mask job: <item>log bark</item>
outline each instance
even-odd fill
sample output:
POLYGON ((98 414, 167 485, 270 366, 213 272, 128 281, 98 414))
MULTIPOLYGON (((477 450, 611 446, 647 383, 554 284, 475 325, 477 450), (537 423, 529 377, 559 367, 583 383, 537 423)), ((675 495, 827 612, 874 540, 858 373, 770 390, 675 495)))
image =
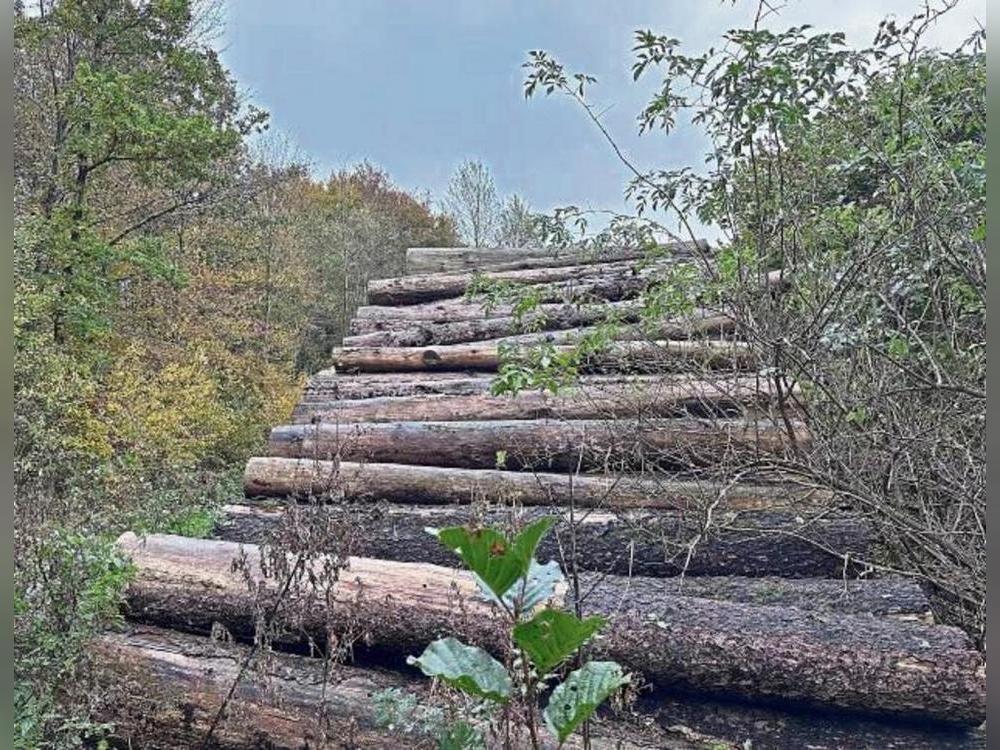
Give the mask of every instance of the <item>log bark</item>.
POLYGON ((487 393, 471 395, 424 395, 405 397, 371 398, 299 404, 292 412, 292 422, 298 424, 317 422, 454 421, 458 420, 585 419, 620 417, 738 416, 766 411, 775 399, 769 383, 754 376, 674 383, 668 380, 591 386, 584 385, 556 394, 540 391, 523 391, 515 395, 494 396, 487 393))
MULTIPOLYGON (((425 395, 472 395, 489 393, 494 379, 491 375, 459 372, 365 373, 339 373, 333 368, 316 373, 305 385, 301 403, 313 403, 343 399, 347 400, 383 397, 403 397, 425 395)), ((578 380, 580 387, 624 387, 632 383, 637 388, 658 384, 675 385, 701 381, 703 376, 692 374, 675 373, 664 375, 635 375, 629 374, 583 375, 578 380)))
MULTIPOLYGON (((262 558, 258 546, 157 534, 140 538, 130 532, 119 537, 118 548, 134 562, 135 574, 126 593, 125 615, 132 620, 189 632, 209 634, 215 622, 223 625, 234 638, 253 640, 259 620, 272 611, 279 615, 272 626, 281 633, 275 643, 287 647, 301 644, 303 635, 325 644, 327 632, 357 634, 359 644, 382 645, 394 652, 417 653, 432 640, 449 634, 499 651, 506 639, 488 603, 479 598, 477 586, 468 572, 439 566, 330 555, 276 554, 295 575, 292 579, 275 571, 275 561, 262 558), (244 570, 235 568, 234 561, 245 562, 244 570)), ((564 600, 564 589, 556 594, 556 603, 564 600)))
MULTIPOLYGON (((507 248, 462 247, 458 248, 420 247, 406 250, 406 275, 420 275, 478 270, 513 270, 531 268, 599 263, 624 260, 637 260, 649 256, 648 251, 634 248, 610 248, 598 252, 576 248, 507 248)), ((691 242, 668 243, 663 249, 668 256, 685 258, 709 251, 707 242, 698 239, 697 245, 691 242)))
MULTIPOLYGON (((610 608, 620 602, 623 608, 659 615, 659 603, 664 596, 683 596, 741 603, 785 607, 825 613, 866 614, 933 624, 934 619, 930 603, 925 593, 915 581, 900 577, 852 579, 727 576, 648 577, 634 575, 626 581, 618 577, 583 571, 580 575, 581 605, 610 608)), ((570 589, 570 607, 575 600, 570 589)))
MULTIPOLYGON (((720 341, 627 341, 611 343, 599 353, 593 355, 582 363, 582 370, 590 372, 666 372, 684 368, 699 367, 718 369, 740 369, 752 365, 753 354, 744 343, 720 341)), ((341 371, 371 373, 441 371, 496 371, 501 363, 500 342, 494 341, 431 347, 338 348, 333 351, 334 366, 341 371)), ((556 345, 556 352, 571 352, 573 347, 556 345)), ((517 360, 515 351, 511 359, 517 360)))
MULTIPOLYGON (((133 626, 124 632, 103 634, 90 643, 90 654, 99 664, 100 696, 94 696, 98 718, 116 724, 112 740, 114 745, 139 750, 173 750, 184 747, 202 747, 208 730, 221 705, 227 707, 207 746, 227 750, 302 750, 306 748, 431 748, 436 739, 421 728, 409 730, 379 726, 373 695, 394 688, 427 707, 444 706, 441 698, 430 691, 430 680, 388 669, 335 665, 326 671, 323 659, 273 652, 260 657, 241 644, 222 644, 209 638, 145 626, 133 626), (234 696, 226 703, 230 687, 235 684, 234 696), (245 660, 250 668, 240 673, 245 660)), ((708 739, 693 740, 687 731, 662 729, 630 719, 595 720, 591 733, 594 750, 706 750, 708 739)), ((556 741, 540 728, 543 750, 556 750, 556 741)), ((583 747, 578 737, 571 737, 563 747, 578 750, 583 747)), ((728 744, 715 742, 712 747, 728 748, 728 744)))
POLYGON ((427 686, 389 670, 336 666, 325 676, 323 660, 285 654, 251 655, 247 647, 163 629, 142 626, 97 637, 88 650, 98 665, 98 677, 103 690, 96 697, 98 718, 115 723, 114 739, 117 745, 132 748, 173 750, 200 747, 221 706, 226 705, 224 717, 213 732, 211 748, 276 748, 296 750, 306 747, 346 747, 359 748, 420 747, 422 738, 393 733, 377 725, 372 696, 377 691, 396 688, 424 696, 427 686), (237 686, 230 701, 225 700, 233 684, 237 686), (249 657, 249 668, 241 674, 241 665, 249 657))
MULTIPOLYGON (((542 301, 552 301, 564 293, 562 288, 591 287, 602 290, 641 290, 655 270, 665 268, 662 260, 647 267, 642 261, 614 261, 600 264, 537 268, 507 271, 488 272, 486 276, 491 280, 508 284, 546 286, 542 301)), ((453 274, 433 274, 421 276, 407 276, 369 281, 367 285, 367 299, 369 304, 394 306, 415 304, 463 296, 478 277, 473 271, 453 274)), ((600 292, 586 291, 601 299, 621 299, 625 297, 605 297, 600 292)))
POLYGON ((643 717, 653 716, 660 726, 671 727, 682 733, 686 727, 696 734, 713 737, 722 747, 729 743, 740 748, 765 748, 769 750, 956 750, 986 750, 985 730, 941 725, 923 721, 897 721, 813 708, 796 710, 784 705, 761 705, 743 701, 714 699, 672 691, 656 690, 640 694, 633 708, 643 717))
POLYGON ((716 694, 773 703, 852 710, 861 713, 976 726, 985 720, 985 662, 958 628, 854 615, 828 616, 791 608, 667 596, 660 598, 657 617, 650 618, 646 612, 590 605, 583 611, 613 618, 592 651, 596 657, 611 659, 643 673, 657 688, 704 693, 709 685, 716 694))
POLYGON ((340 399, 362 399, 376 397, 399 397, 438 394, 459 395, 485 394, 490 391, 492 377, 462 373, 393 373, 371 374, 342 374, 329 369, 316 374, 310 378, 304 389, 301 403, 307 403, 340 399))
MULTIPOLYGON (((270 456, 383 463, 396 463, 465 468, 501 468, 573 471, 579 467, 583 469, 655 466, 684 468, 712 465, 726 458, 742 460, 780 453, 787 448, 788 437, 783 428, 764 421, 679 419, 673 420, 587 420, 567 421, 517 420, 482 422, 404 422, 289 425, 273 428, 267 448, 270 456)), ((809 435, 804 425, 794 425, 796 445, 808 447, 809 435)))
MULTIPOLYGON (((985 665, 982 657, 959 629, 850 614, 823 615, 789 608, 664 595, 658 603, 658 618, 613 604, 588 604, 585 613, 606 615, 610 622, 591 646, 592 658, 611 658, 660 687, 898 716, 975 725, 985 720, 985 665)), ((469 575, 441 566, 352 559, 351 565, 330 588, 304 577, 304 593, 296 592, 288 639, 309 637, 322 644, 330 633, 341 637, 351 632, 387 654, 408 654, 445 633, 499 652, 505 641, 494 620, 484 614, 469 575), (461 592, 464 606, 456 606, 461 592)), ((133 620, 206 633, 218 622, 239 638, 252 639, 261 602, 273 602, 280 583, 251 574, 253 586, 231 564, 242 553, 240 544, 155 535, 142 542, 128 533, 118 543, 136 566, 126 593, 126 612, 133 620)), ((260 551, 252 545, 242 545, 244 559, 259 562, 260 551)), ((310 559, 309 566, 322 565, 322 559, 310 559)))
POLYGON ((543 303, 517 320, 512 305, 503 304, 487 309, 481 304, 463 300, 446 300, 439 303, 398 307, 365 306, 366 313, 352 318, 349 327, 350 336, 356 337, 379 334, 391 335, 409 331, 408 336, 417 335, 411 330, 426 331, 425 338, 434 337, 437 343, 455 343, 500 337, 521 331, 526 327, 554 330, 597 323, 614 316, 624 322, 636 322, 641 312, 641 302, 632 300, 591 304, 543 303))
POLYGON ((761 509, 792 509, 802 512, 835 506, 835 500, 829 491, 792 484, 741 482, 728 486, 708 480, 682 479, 644 475, 617 474, 609 475, 526 473, 488 469, 480 470, 385 463, 373 464, 270 457, 249 458, 244 475, 244 492, 250 498, 295 498, 314 501, 332 500, 447 505, 483 502, 525 505, 571 505, 582 508, 624 509, 643 508, 696 511, 714 504, 719 512, 761 509))
MULTIPOLYGON (((801 517, 795 514, 769 511, 745 512, 705 534, 688 558, 692 543, 703 531, 704 518, 700 515, 671 512, 620 512, 576 511, 577 564, 579 569, 623 576, 671 577, 685 573, 691 576, 770 576, 803 577, 842 576, 853 571, 845 559, 872 559, 874 535, 869 524, 852 516, 801 517)), ((547 515, 561 520, 539 548, 538 559, 563 561, 570 542, 568 510, 555 507, 537 507, 518 512, 507 510, 482 511, 468 506, 360 506, 328 505, 298 508, 286 519, 282 507, 226 506, 216 530, 217 537, 230 541, 259 544, 286 537, 306 518, 319 517, 322 528, 360 528, 365 532, 352 541, 345 553, 364 557, 449 566, 461 564, 457 557, 426 532, 427 528, 482 524, 506 528, 515 516, 525 521, 547 515)), ((838 581, 842 594, 845 582, 838 581)))
MULTIPOLYGON (((526 315, 522 320, 512 316, 442 323, 433 322, 422 324, 414 321, 394 320, 391 326, 382 323, 383 330, 345 337, 342 343, 343 347, 418 346, 453 344, 493 339, 517 339, 529 331, 551 334, 556 331, 573 330, 610 320, 612 310, 591 306, 559 306, 559 312, 554 314, 540 313, 526 315)), ((669 340, 711 335, 716 336, 734 332, 735 322, 727 316, 699 310, 688 319, 662 322, 652 327, 639 327, 634 324, 638 316, 638 312, 616 319, 624 325, 614 334, 621 340, 634 340, 646 338, 669 340)))

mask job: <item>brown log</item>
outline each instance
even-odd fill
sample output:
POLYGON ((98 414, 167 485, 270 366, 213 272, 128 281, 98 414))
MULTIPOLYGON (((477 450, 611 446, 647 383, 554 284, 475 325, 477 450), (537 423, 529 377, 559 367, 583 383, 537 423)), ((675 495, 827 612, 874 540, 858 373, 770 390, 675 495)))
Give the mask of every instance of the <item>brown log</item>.
MULTIPOLYGON (((543 329, 553 330, 597 323, 614 317, 624 322, 636 322, 641 312, 641 302, 637 300, 584 304, 544 303, 516 319, 512 305, 500 304, 486 309, 482 304, 461 299, 421 305, 395 307, 364 306, 364 314, 352 318, 349 328, 351 337, 408 332, 408 336, 418 335, 412 330, 427 331, 424 338, 434 337, 436 343, 455 343, 501 337, 526 330, 543 329)), ((366 345, 367 339, 360 342, 366 345)))
POLYGON ((708 685, 717 694, 772 703, 853 710, 860 713, 975 726, 985 721, 985 662, 960 629, 858 615, 824 615, 793 608, 667 596, 660 598, 657 617, 640 610, 621 611, 613 602, 602 608, 591 603, 584 612, 609 615, 612 619, 593 652, 642 672, 651 683, 664 689, 705 693, 708 685))
MULTIPOLYGON (((453 372, 342 373, 330 368, 315 374, 306 382, 301 403, 313 403, 343 399, 347 400, 383 397, 403 397, 423 395, 469 395, 490 393, 494 377, 488 374, 453 372)), ((692 373, 672 373, 653 375, 630 374, 582 375, 578 382, 581 387, 623 387, 631 383, 637 388, 658 383, 676 385, 700 381, 705 376, 692 373)))
MULTIPOLYGON (((654 271, 666 267, 661 260, 648 265, 641 261, 613 261, 608 263, 489 272, 484 275, 491 280, 514 285, 547 285, 541 301, 551 301, 564 295, 564 290, 580 286, 611 290, 640 290, 653 275, 654 271)), ((367 285, 367 300, 370 305, 409 305, 463 296, 480 275, 471 271, 452 274, 433 274, 422 276, 407 276, 369 281, 367 285)), ((588 291, 587 293, 602 299, 621 299, 625 297, 605 297, 600 292, 588 291)))
POLYGON ((481 421, 511 419, 589 419, 617 417, 737 416, 766 409, 774 400, 770 384, 754 376, 713 380, 674 382, 667 380, 600 385, 584 385, 556 394, 540 391, 523 391, 515 395, 494 396, 487 393, 471 395, 427 395, 302 403, 293 410, 292 422, 298 424, 317 422, 452 421, 474 419, 481 421))
POLYGON ((377 726, 372 694, 395 687, 423 696, 427 686, 388 670, 338 666, 325 676, 323 660, 270 652, 266 657, 250 654, 247 646, 223 644, 208 638, 140 625, 122 633, 106 633, 91 642, 89 652, 98 665, 98 676, 103 689, 95 698, 98 719, 115 723, 114 739, 121 747, 170 750, 201 747, 220 708, 226 706, 223 718, 212 733, 212 748, 278 748, 293 750, 309 747, 344 747, 361 748, 420 747, 425 738, 402 735, 377 726), (232 685, 237 686, 230 701, 225 702, 232 685), (241 665, 248 659, 249 668, 241 672, 241 665))
POLYGON ((934 619, 929 600, 919 585, 911 579, 899 577, 853 579, 726 576, 653 577, 633 576, 626 581, 618 577, 583 571, 580 575, 581 605, 586 607, 589 600, 603 601, 605 607, 621 601, 623 608, 657 614, 659 601, 665 596, 685 596, 724 601, 785 607, 817 612, 851 614, 867 614, 932 624, 934 619))
MULTIPOLYGON (((121 633, 107 633, 92 640, 89 653, 99 663, 100 695, 93 696, 98 719, 116 724, 111 739, 114 745, 139 750, 173 750, 184 747, 202 747, 209 729, 220 707, 227 706, 207 747, 230 749, 302 750, 306 748, 427 748, 435 746, 435 738, 420 728, 385 727, 378 723, 374 695, 394 688, 430 708, 443 702, 430 691, 430 680, 385 669, 338 665, 327 668, 323 659, 275 652, 260 657, 241 644, 222 644, 209 638, 146 626, 134 626, 121 633), (230 686, 237 686, 227 703, 230 686)), ((591 732, 592 746, 598 750, 705 750, 709 746, 682 730, 665 730, 618 718, 594 721, 591 732)), ((540 728, 543 750, 555 750, 556 740, 540 728)), ((563 747, 579 750, 583 744, 574 736, 563 747)), ((711 747, 729 750, 729 744, 714 741, 711 747)))
POLYGON ((747 701, 712 699, 698 695, 683 694, 677 691, 656 690, 640 694, 633 708, 643 717, 653 716, 659 725, 683 732, 686 727, 695 734, 712 737, 723 747, 729 743, 740 748, 764 748, 768 750, 923 750, 986 750, 985 728, 972 729, 912 720, 898 721, 813 708, 796 710, 787 706, 753 704, 747 701))
MULTIPOLYGON (((608 248, 597 251, 572 247, 565 248, 455 247, 423 247, 406 249, 406 275, 420 275, 478 270, 513 270, 531 268, 586 264, 625 260, 637 260, 651 256, 649 250, 633 248, 608 248)), ((663 254, 673 257, 687 257, 709 252, 708 243, 698 239, 697 244, 690 242, 675 242, 664 245, 660 250, 663 254)))
MULTIPOLYGON (((748 367, 753 361, 750 348, 739 342, 713 341, 628 341, 611 343, 598 354, 593 355, 582 364, 586 371, 662 372, 693 366, 720 369, 735 369, 748 367)), ((500 342, 494 341, 426 347, 340 348, 333 350, 333 361, 338 370, 370 373, 428 371, 496 371, 501 363, 500 342)), ((571 352, 573 347, 556 345, 556 352, 571 352)), ((510 356, 516 360, 516 350, 510 356)))
POLYGON ((389 373, 355 374, 338 373, 333 370, 326 370, 312 376, 305 386, 301 402, 306 403, 336 399, 362 399, 376 397, 396 397, 434 394, 467 395, 489 393, 492 379, 489 375, 470 374, 458 372, 420 373, 389 373))
MULTIPOLYGON (((254 637, 260 613, 274 610, 295 620, 298 628, 277 638, 278 644, 300 644, 302 634, 313 635, 319 643, 325 643, 327 626, 336 634, 359 628, 362 643, 383 644, 395 651, 417 653, 432 640, 449 634, 499 650, 505 639, 488 603, 479 598, 477 586, 469 574, 455 569, 419 563, 389 562, 365 558, 337 558, 348 566, 335 577, 326 571, 336 569, 334 558, 321 556, 299 562, 296 554, 287 554, 287 567, 296 571, 294 585, 286 586, 286 576, 261 572, 274 570, 273 562, 263 567, 258 546, 158 534, 140 538, 129 532, 119 537, 118 546, 135 564, 135 574, 126 591, 126 614, 131 620, 190 632, 211 633, 214 623, 222 623, 235 638, 248 640, 254 637), (234 569, 236 559, 245 562, 245 569, 234 569)), ((564 598, 564 590, 557 593, 557 602, 564 598)))
POLYGON ((248 461, 243 478, 246 497, 295 498, 303 499, 450 505, 483 502, 525 505, 574 505, 581 508, 627 509, 641 507, 693 511, 714 504, 719 512, 760 509, 793 509, 805 511, 834 506, 834 499, 829 491, 792 484, 740 482, 730 485, 704 480, 689 480, 642 475, 577 475, 515 472, 489 469, 482 470, 384 463, 374 464, 256 456, 248 461))
MULTIPOLYGON (((621 512, 576 511, 577 564, 579 569, 619 575, 666 577, 687 574, 691 576, 782 576, 790 577, 845 576, 853 571, 845 559, 872 559, 874 535, 869 524, 853 516, 800 517, 793 513, 768 511, 743 512, 707 533, 692 549, 692 545, 703 531, 704 519, 701 515, 665 511, 621 512)), ((226 506, 215 534, 229 541, 260 544, 289 533, 281 524, 285 522, 297 529, 299 518, 319 515, 323 528, 364 529, 344 552, 370 558, 458 566, 458 558, 427 533, 425 529, 475 524, 477 520, 490 526, 505 527, 515 515, 525 521, 548 515, 562 520, 539 548, 538 559, 563 561, 563 551, 569 548, 568 510, 542 506, 514 513, 508 509, 484 511, 468 506, 361 506, 327 505, 298 509, 297 514, 284 520, 282 507, 238 506, 226 506)))
MULTIPOLYGON (((531 336, 536 339, 544 337, 558 340, 553 332, 571 330, 578 336, 593 329, 586 326, 608 320, 609 311, 598 311, 591 306, 568 309, 572 312, 555 317, 546 315, 531 315, 522 320, 512 317, 505 317, 446 323, 432 323, 345 337, 342 343, 343 347, 418 346, 453 344, 494 339, 526 341, 524 330, 535 331, 531 336)), ((711 314, 707 311, 700 311, 687 320, 666 321, 653 326, 637 326, 626 320, 620 320, 621 326, 613 333, 617 340, 637 340, 647 338, 660 340, 685 339, 708 335, 716 336, 732 332, 736 326, 729 316, 711 314)))
MULTIPOLYGON (((289 425, 272 428, 268 448, 269 455, 289 458, 338 459, 350 461, 460 467, 565 470, 654 465, 686 468, 714 464, 728 456, 745 459, 761 454, 778 454, 789 446, 784 428, 765 421, 675 419, 638 421, 617 419, 564 421, 530 420, 431 422, 404 422, 289 425)), ((793 424, 796 444, 803 448, 809 445, 809 433, 802 424, 793 424)))
MULTIPOLYGON (((584 613, 608 616, 609 624, 592 645, 592 657, 613 659, 658 687, 835 708, 961 724, 980 724, 985 718, 985 664, 964 633, 956 628, 848 614, 823 615, 790 608, 664 595, 654 616, 610 602, 589 602, 584 613)), ((287 634, 289 641, 311 638, 322 645, 331 633, 341 637, 351 632, 387 655, 411 653, 445 633, 502 653, 505 637, 476 595, 470 575, 440 566, 350 558, 350 565, 328 589, 321 574, 315 589, 308 578, 283 602, 295 604, 287 634)), ((119 547, 134 560, 135 573, 126 591, 126 615, 138 621, 208 634, 218 622, 240 639, 253 639, 258 610, 270 611, 283 581, 264 579, 255 563, 261 554, 255 546, 152 534, 143 543, 130 533, 119 539, 119 547), (233 559, 242 558, 250 563, 250 585, 244 572, 233 569, 233 559)), ((325 560, 311 558, 308 564, 321 573, 325 560)))

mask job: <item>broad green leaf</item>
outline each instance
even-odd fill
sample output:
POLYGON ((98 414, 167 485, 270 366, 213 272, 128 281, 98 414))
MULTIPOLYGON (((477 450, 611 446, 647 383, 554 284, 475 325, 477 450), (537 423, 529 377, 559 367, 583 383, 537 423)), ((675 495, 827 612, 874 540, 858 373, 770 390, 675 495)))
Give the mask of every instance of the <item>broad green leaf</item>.
MULTIPOLYGON (((542 564, 533 559, 529 563, 528 573, 513 584, 502 598, 503 603, 512 610, 519 604, 521 613, 530 613, 534 608, 552 597, 558 584, 565 580, 557 560, 542 564)), ((501 600, 493 594, 479 577, 474 576, 485 598, 498 604, 501 600)))
POLYGON ((552 517, 545 517, 530 524, 512 541, 496 530, 489 528, 475 529, 464 526, 450 527, 438 530, 428 529, 430 533, 435 534, 441 543, 458 554, 466 565, 496 597, 502 598, 516 581, 527 574, 536 548, 542 537, 555 521, 552 517))
POLYGON ((592 715, 599 705, 618 689, 629 682, 629 677, 623 673, 618 663, 607 661, 594 661, 571 673, 566 680, 554 689, 543 715, 547 726, 559 739, 560 745, 582 723, 592 715))
POLYGON ((407 663, 418 666, 425 675, 442 679, 446 683, 471 695, 482 697, 498 702, 506 702, 511 692, 511 680, 504 666, 483 650, 477 647, 465 645, 456 639, 449 637, 431 642, 419 658, 408 657, 407 663))
POLYGON ((518 646, 529 658, 541 675, 547 674, 571 656, 605 624, 605 618, 596 615, 582 620, 571 613, 553 609, 545 609, 538 613, 529 621, 516 625, 513 630, 513 637, 518 646))

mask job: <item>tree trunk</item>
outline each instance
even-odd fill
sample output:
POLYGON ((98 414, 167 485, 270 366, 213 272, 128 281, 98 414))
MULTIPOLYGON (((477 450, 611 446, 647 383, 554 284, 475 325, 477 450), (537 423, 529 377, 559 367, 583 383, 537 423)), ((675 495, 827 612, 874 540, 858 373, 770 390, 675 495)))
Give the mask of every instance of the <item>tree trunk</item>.
MULTIPOLYGON (((784 429, 767 422, 683 419, 642 421, 620 420, 449 422, 405 422, 292 425, 275 427, 271 432, 268 448, 270 456, 384 463, 397 463, 466 468, 495 468, 563 470, 657 466, 682 467, 713 465, 726 458, 745 460, 783 452, 787 438, 784 429)), ((795 426, 797 445, 808 446, 809 434, 801 424, 795 426)))
MULTIPOLYGON (((491 281, 520 285, 545 285, 544 301, 551 301, 563 291, 562 286, 569 290, 579 286, 595 286, 600 289, 638 292, 651 276, 653 270, 665 267, 662 261, 646 267, 639 261, 620 261, 609 263, 490 272, 486 275, 491 281)), ((368 303, 374 305, 409 305, 463 296, 480 275, 472 272, 451 274, 434 274, 422 276, 407 276, 368 281, 367 290, 368 303)), ((601 299, 622 299, 623 297, 607 297, 597 294, 601 299)))
POLYGON ((499 304, 487 310, 483 305, 459 299, 430 304, 396 307, 365 306, 366 314, 353 317, 350 327, 350 335, 357 337, 381 333, 388 334, 418 330, 439 340, 433 343, 459 343, 465 341, 495 338, 535 327, 555 329, 587 325, 606 320, 613 316, 625 322, 636 322, 639 318, 641 303, 635 300, 589 304, 549 303, 538 305, 534 310, 523 314, 519 326, 511 304, 499 304), (471 339, 465 339, 465 335, 476 335, 471 339))
MULTIPOLYGON (((664 595, 653 618, 643 611, 619 607, 618 601, 587 603, 586 613, 607 615, 609 623, 590 649, 593 658, 611 658, 656 686, 852 710, 953 723, 980 724, 985 718, 985 664, 964 633, 956 628, 845 614, 821 615, 789 608, 664 595)), ((505 639, 486 603, 478 600, 471 575, 439 566, 350 558, 350 567, 327 589, 324 582, 322 557, 305 565, 313 572, 284 598, 288 640, 300 642, 304 636, 324 644, 329 634, 355 637, 388 655, 413 654, 443 633, 501 652, 505 639)), ((273 609, 281 581, 263 578, 259 567, 260 553, 255 546, 152 534, 142 542, 131 533, 118 540, 122 551, 132 557, 136 570, 126 592, 127 615, 139 621, 207 633, 219 622, 240 639, 253 639, 259 611, 273 609), (241 552, 250 565, 250 582, 231 565, 241 552)))
MULTIPOLYGON (((579 569, 625 576, 737 576, 836 577, 855 572, 844 560, 871 559, 874 537, 870 525, 853 516, 800 517, 795 514, 766 511, 745 512, 707 532, 687 559, 693 543, 703 531, 704 518, 698 513, 686 514, 667 511, 610 513, 578 510, 575 515, 579 569)), ((219 537, 231 541, 259 544, 286 536, 300 526, 299 521, 319 514, 322 528, 356 528, 365 530, 344 552, 370 558, 453 566, 461 561, 425 530, 429 528, 476 525, 477 521, 493 527, 507 527, 515 516, 526 520, 548 515, 562 519, 538 550, 540 561, 562 560, 571 542, 566 508, 536 507, 519 512, 508 510, 482 511, 472 506, 298 506, 293 515, 283 520, 283 509, 229 505, 216 530, 219 537)))
POLYGON ((675 690, 656 690, 640 694, 634 708, 641 717, 653 716, 660 727, 687 727, 694 733, 714 738, 718 745, 709 744, 703 748, 763 748, 767 750, 978 750, 986 750, 985 730, 936 724, 920 721, 902 721, 820 710, 758 705, 745 701, 716 699, 681 693, 675 690))
MULTIPOLYGON (((611 309, 589 306, 559 306, 559 312, 554 314, 541 313, 525 315, 521 320, 512 316, 442 323, 422 323, 400 319, 382 322, 383 330, 346 337, 342 343, 344 347, 419 346, 453 344, 495 339, 528 340, 522 338, 526 331, 535 331, 533 335, 555 338, 555 331, 574 330, 613 319, 611 309)), ((619 340, 656 339, 685 339, 700 336, 730 334, 734 329, 734 322, 728 316, 699 311, 686 320, 666 321, 651 327, 640 327, 635 325, 637 313, 616 319, 624 325, 614 333, 619 340)))
MULTIPOLYGON (((223 644, 204 637, 138 625, 122 633, 108 633, 93 639, 89 650, 98 666, 101 694, 94 699, 97 718, 114 723, 113 745, 141 750, 169 750, 202 747, 213 720, 224 702, 227 708, 207 747, 229 750, 302 750, 306 748, 428 748, 436 746, 436 738, 424 727, 379 726, 374 696, 391 688, 429 708, 445 708, 445 702, 431 691, 431 680, 386 669, 333 665, 325 671, 323 659, 273 652, 260 657, 241 644, 223 644), (238 686, 226 704, 231 685, 238 686), (250 668, 240 673, 245 660, 250 668)), ((611 719, 595 722, 591 729, 594 750, 705 750, 707 739, 692 739, 688 732, 611 719)), ((556 750, 556 740, 540 728, 544 750, 556 750)), ((576 735, 562 746, 568 750, 581 750, 582 744, 576 735)), ((715 743, 711 747, 729 747, 715 743)))
POLYGON ((207 747, 217 748, 281 748, 285 750, 328 747, 373 748, 426 746, 427 737, 411 737, 377 727, 372 694, 395 687, 425 697, 427 684, 386 670, 334 665, 325 676, 323 659, 272 653, 250 657, 250 667, 242 673, 240 667, 250 654, 247 647, 151 627, 135 627, 125 632, 102 634, 91 643, 89 651, 97 664, 100 691, 95 712, 101 721, 115 722, 114 739, 120 746, 150 750, 200 747, 232 685, 238 685, 207 747))
POLYGON ((748 377, 674 383, 669 381, 581 386, 556 395, 541 390, 523 391, 514 396, 481 394, 471 395, 422 395, 407 397, 372 398, 299 404, 293 411, 292 423, 303 424, 319 421, 331 422, 440 421, 470 420, 594 419, 616 417, 740 416, 767 409, 774 399, 769 381, 748 377))
MULTIPOLYGON (((614 371, 639 372, 660 372, 695 367, 719 369, 736 369, 748 367, 752 362, 752 353, 747 345, 739 342, 711 341, 616 341, 584 360, 582 369, 589 372, 614 371)), ((333 354, 334 365, 341 371, 356 371, 368 373, 439 371, 496 371, 501 363, 500 342, 495 340, 468 344, 445 345, 434 347, 337 348, 333 354)), ((573 352, 572 346, 555 345, 555 350, 562 353, 573 352)), ((512 362, 517 360, 516 353, 511 353, 512 362)))
MULTIPOLYGON (((408 248, 406 252, 406 275, 423 275, 435 273, 450 273, 488 269, 492 271, 566 266, 626 260, 637 260, 647 257, 649 251, 633 248, 609 248, 598 252, 574 248, 499 248, 466 247, 450 248, 429 247, 425 248, 408 248)), ((692 242, 669 243, 663 248, 669 256, 686 258, 709 252, 707 241, 699 240, 696 247, 692 242)))
POLYGON ((481 502, 527 505, 562 505, 605 509, 652 508, 695 511, 715 504, 719 512, 760 509, 791 509, 805 511, 836 506, 829 491, 789 484, 741 482, 728 486, 705 480, 685 480, 649 475, 577 475, 516 472, 488 469, 480 470, 385 463, 375 464, 255 456, 248 461, 243 479, 246 497, 295 497, 306 499, 453 505, 481 502))
POLYGON ((467 395, 489 393, 492 379, 489 375, 473 375, 466 373, 419 373, 339 374, 332 370, 325 370, 312 376, 304 387, 301 404, 339 399, 361 399, 377 397, 399 397, 429 394, 467 395))
POLYGON ((657 614, 659 601, 665 596, 683 596, 760 605, 786 607, 822 613, 865 614, 933 624, 934 620, 930 603, 925 593, 915 581, 900 577, 851 579, 841 578, 804 578, 729 576, 648 577, 632 576, 627 580, 594 572, 581 572, 580 577, 581 603, 585 609, 589 602, 604 602, 604 607, 621 601, 623 608, 657 614))
MULTIPOLYGON (((301 403, 313 403, 343 399, 348 400, 381 397, 403 397, 423 395, 473 395, 490 393, 494 377, 490 375, 458 372, 414 372, 351 374, 339 373, 333 368, 315 373, 305 385, 301 403)), ((701 381, 704 376, 692 374, 675 373, 666 375, 643 375, 621 374, 580 376, 579 387, 602 388, 624 387, 630 384, 637 388, 674 385, 701 381)))

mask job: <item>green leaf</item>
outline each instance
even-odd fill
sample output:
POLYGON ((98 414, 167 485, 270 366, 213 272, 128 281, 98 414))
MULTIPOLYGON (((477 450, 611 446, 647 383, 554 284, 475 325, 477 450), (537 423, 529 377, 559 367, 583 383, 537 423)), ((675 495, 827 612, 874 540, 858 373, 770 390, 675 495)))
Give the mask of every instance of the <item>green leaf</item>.
POLYGON ((439 678, 448 684, 468 694, 499 702, 506 702, 511 692, 511 680, 504 666, 483 650, 477 647, 465 645, 456 639, 449 637, 431 642, 419 658, 408 657, 407 663, 418 666, 425 675, 439 678))
POLYGON ((569 675, 566 680, 554 689, 543 715, 547 726, 558 737, 560 744, 582 723, 592 715, 599 705, 618 689, 629 682, 629 677, 623 674, 620 666, 616 662, 602 661, 589 662, 569 675))
POLYGON ((571 613, 553 609, 545 609, 538 613, 529 621, 516 625, 513 630, 513 638, 519 647, 529 658, 541 675, 547 674, 571 656, 605 624, 605 618, 596 615, 582 620, 571 613))
POLYGON ((445 528, 440 530, 428 529, 430 533, 435 534, 441 543, 458 554, 466 565, 496 597, 502 598, 515 582, 527 574, 538 543, 554 522, 555 518, 545 517, 529 524, 512 542, 499 532, 491 528, 475 529, 463 526, 445 528))
MULTIPOLYGON (((550 561, 542 565, 532 558, 527 574, 514 583, 502 598, 503 603, 510 609, 518 608, 521 613, 530 613, 534 608, 552 597, 558 584, 564 580, 564 576, 557 561, 550 561)), ((475 577, 486 599, 496 603, 502 601, 493 594, 479 577, 475 577)))

